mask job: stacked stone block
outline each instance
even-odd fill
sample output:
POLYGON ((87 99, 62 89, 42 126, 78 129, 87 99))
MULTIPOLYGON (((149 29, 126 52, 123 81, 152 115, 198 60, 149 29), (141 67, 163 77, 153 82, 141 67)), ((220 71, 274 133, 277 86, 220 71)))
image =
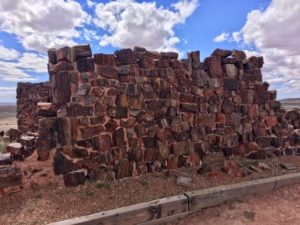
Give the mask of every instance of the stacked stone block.
MULTIPOLYGON (((276 91, 270 91, 268 83, 262 81, 261 69, 263 65, 263 57, 253 57, 247 58, 245 52, 216 49, 209 58, 200 63, 200 52, 190 52, 187 60, 178 60, 178 54, 171 52, 160 53, 148 51, 144 48, 124 49, 112 54, 92 54, 90 47, 86 45, 49 50, 49 72, 53 103, 58 109, 56 118, 47 119, 48 133, 52 135, 50 139, 56 141, 56 160, 54 166, 57 174, 64 174, 67 185, 76 185, 76 182, 82 183, 83 177, 97 179, 103 168, 113 171, 116 178, 131 176, 153 171, 159 171, 165 168, 173 169, 184 166, 197 166, 207 151, 222 151, 226 157, 235 154, 253 158, 264 158, 274 155, 282 155, 290 144, 289 136, 290 132, 285 110, 281 109, 280 101, 276 101, 276 91)), ((55 142, 45 150, 55 146, 55 142)))
POLYGON ((33 132, 37 132, 39 128, 39 119, 44 115, 39 115, 38 110, 38 106, 37 106, 39 102, 52 102, 50 90, 50 86, 49 82, 43 82, 41 83, 18 83, 17 90, 17 117, 18 129, 23 133, 33 132))
POLYGON ((92 54, 89 45, 48 50, 50 82, 36 84, 20 83, 17 90, 18 106, 18 127, 23 133, 38 132, 38 137, 34 144, 37 148, 39 160, 49 160, 51 150, 56 149, 54 168, 55 174, 63 174, 66 186, 74 186, 84 183, 86 178, 96 180, 105 173, 117 179, 149 172, 182 167, 198 166, 207 152, 223 152, 224 156, 239 155, 254 159, 264 159, 269 157, 295 154, 299 153, 300 137, 299 127, 300 113, 296 110, 287 111, 281 108, 280 102, 276 100, 276 91, 269 90, 269 84, 262 81, 261 69, 263 65, 263 57, 253 57, 247 58, 244 52, 217 49, 201 63, 199 51, 188 53, 188 59, 178 60, 178 54, 173 52, 152 52, 140 47, 119 50, 113 54, 92 54))

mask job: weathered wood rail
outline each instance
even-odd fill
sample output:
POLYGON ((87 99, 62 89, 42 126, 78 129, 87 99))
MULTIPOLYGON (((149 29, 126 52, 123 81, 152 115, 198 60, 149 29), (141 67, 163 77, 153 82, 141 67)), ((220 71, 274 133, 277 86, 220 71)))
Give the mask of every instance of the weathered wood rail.
POLYGON ((291 174, 268 178, 250 181, 229 185, 224 185, 197 191, 187 192, 182 195, 172 196, 174 197, 164 198, 148 202, 120 208, 80 217, 51 224, 52 225, 153 225, 171 221, 180 218, 204 208, 217 205, 229 200, 252 194, 260 194, 273 191, 285 186, 300 183, 300 172, 291 174))

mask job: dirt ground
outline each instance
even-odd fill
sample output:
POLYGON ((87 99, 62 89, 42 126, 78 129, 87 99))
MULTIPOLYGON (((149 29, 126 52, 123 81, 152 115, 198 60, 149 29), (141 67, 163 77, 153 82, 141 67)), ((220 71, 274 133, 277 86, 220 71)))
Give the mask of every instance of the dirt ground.
MULTIPOLYGON (((236 177, 230 174, 224 173, 221 169, 221 164, 223 164, 223 159, 219 159, 214 156, 212 161, 204 163, 215 165, 215 168, 211 168, 199 175, 196 168, 189 169, 185 168, 175 171, 164 171, 160 173, 150 173, 138 177, 126 178, 121 180, 89 182, 82 186, 70 188, 64 187, 62 177, 53 175, 52 166, 51 161, 41 162, 36 162, 36 154, 34 154, 23 163, 18 163, 24 172, 23 188, 18 188, 11 190, 0 199, 0 224, 29 225, 39 225, 62 220, 83 215, 86 215, 111 209, 179 194, 189 191, 196 190, 223 184, 227 184, 285 174, 290 172, 282 169, 279 164, 283 162, 289 162, 298 167, 291 172, 300 172, 300 156, 295 156, 265 160, 265 163, 270 166, 270 170, 261 170, 260 172, 250 171, 251 173, 244 177, 236 177), (190 186, 186 187, 177 185, 176 181, 179 174, 190 174, 192 178, 192 182, 190 186)), ((259 163, 256 161, 241 160, 243 167, 259 163)), ((281 203, 277 203, 279 208, 281 203)))
POLYGON ((0 118, 0 131, 2 130, 6 131, 10 129, 10 128, 14 128, 17 129, 17 124, 16 124, 17 122, 15 117, 3 117, 5 118, 0 118))
POLYGON ((0 131, 4 130, 5 131, 9 130, 11 128, 17 128, 16 110, 16 106, 4 106, 0 105, 0 131))
POLYGON ((295 185, 293 186, 284 188, 274 192, 261 196, 251 196, 227 202, 223 205, 205 209, 186 217, 186 218, 167 224, 168 225, 249 225, 300 225, 300 185, 295 185))

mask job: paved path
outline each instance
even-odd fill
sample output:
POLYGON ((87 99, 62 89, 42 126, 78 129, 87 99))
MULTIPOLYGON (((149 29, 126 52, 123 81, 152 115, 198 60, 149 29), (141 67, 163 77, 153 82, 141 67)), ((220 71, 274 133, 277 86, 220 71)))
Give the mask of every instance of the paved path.
POLYGON ((300 184, 286 188, 284 188, 278 191, 261 196, 257 196, 247 197, 240 200, 231 201, 219 206, 209 208, 188 216, 185 218, 169 224, 167 225, 248 225, 300 225, 300 184))

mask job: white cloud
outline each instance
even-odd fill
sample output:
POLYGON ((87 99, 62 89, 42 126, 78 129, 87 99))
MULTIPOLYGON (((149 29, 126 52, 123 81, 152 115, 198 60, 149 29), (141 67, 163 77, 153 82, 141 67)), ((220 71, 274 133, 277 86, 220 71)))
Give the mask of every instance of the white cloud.
POLYGON ((89 18, 87 14, 83 10, 79 3, 72 0, 38 0, 40 1, 32 0, 0 0, 0 30, 16 35, 19 40, 27 50, 32 50, 45 51, 47 48, 58 47, 65 45, 75 45, 73 38, 80 35, 76 28, 83 26, 84 22, 87 22, 89 18))
POLYGON ((242 32, 233 32, 232 34, 232 38, 231 39, 236 42, 240 42, 242 40, 241 33, 242 32))
POLYGON ((5 60, 13 60, 19 57, 20 56, 19 52, 14 49, 9 49, 0 44, 0 59, 5 60))
POLYGON ((232 42, 240 42, 242 40, 241 33, 242 32, 233 32, 232 34, 228 32, 222 32, 222 33, 214 38, 214 42, 225 42, 223 41, 232 42))
POLYGON ((294 96, 300 96, 300 22, 300 0, 272 0, 268 7, 266 9, 254 10, 248 14, 246 23, 240 31, 232 33, 228 39, 241 43, 243 47, 250 49, 255 49, 255 51, 248 51, 247 53, 251 55, 263 55, 265 63, 263 68, 264 78, 266 80, 272 84, 281 85, 278 90, 286 93, 290 93, 294 96))
POLYGON ((48 58, 44 55, 37 54, 35 53, 30 53, 26 52, 22 54, 22 55, 18 60, 17 67, 21 68, 27 71, 31 71, 39 73, 42 73, 47 72, 47 68, 48 58))
POLYGON ((297 0, 273 0, 265 11, 254 10, 248 14, 247 21, 245 25, 242 29, 243 36, 244 42, 248 44, 253 43, 259 48, 274 48, 283 49, 291 53, 299 54, 300 32, 300 27, 299 23, 300 19, 300 2, 297 0))
POLYGON ((14 62, 2 61, 0 61, 0 80, 8 81, 13 82, 18 82, 20 81, 27 82, 37 81, 33 77, 18 67, 18 63, 14 62))
POLYGON ((93 0, 87 0, 87 4, 89 8, 93 8, 96 4, 93 0))
POLYGON ((95 25, 108 32, 101 37, 100 44, 102 46, 113 45, 111 46, 125 48, 127 47, 142 46, 152 50, 176 50, 175 46, 180 40, 176 35, 174 29, 177 25, 185 23, 186 19, 192 15, 198 5, 198 0, 181 0, 171 6, 171 9, 157 6, 155 2, 137 2, 134 0, 118 0, 105 3, 97 3, 95 11, 97 16, 94 20, 95 25))
POLYGON ((47 57, 44 55, 28 52, 21 53, 14 49, 9 49, 1 45, 0 46, 0 80, 15 82, 23 81, 36 81, 36 79, 31 76, 28 72, 33 72, 40 73, 47 72, 47 57))
POLYGON ((219 42, 228 41, 230 37, 230 33, 222 32, 222 33, 214 38, 214 42, 219 42))
POLYGON ((16 87, 1 87, 0 85, 0 92, 1 94, 0 99, 4 98, 2 99, 4 100, 10 98, 15 98, 16 96, 16 87))
POLYGON ((82 31, 82 38, 86 41, 90 41, 94 39, 96 40, 100 40, 100 37, 98 36, 96 31, 91 29, 84 28, 82 31))

